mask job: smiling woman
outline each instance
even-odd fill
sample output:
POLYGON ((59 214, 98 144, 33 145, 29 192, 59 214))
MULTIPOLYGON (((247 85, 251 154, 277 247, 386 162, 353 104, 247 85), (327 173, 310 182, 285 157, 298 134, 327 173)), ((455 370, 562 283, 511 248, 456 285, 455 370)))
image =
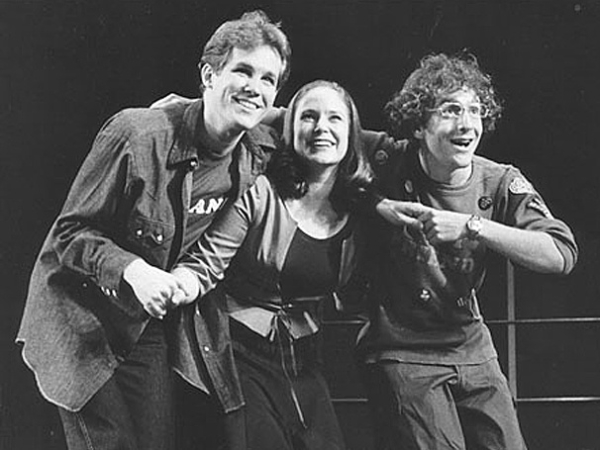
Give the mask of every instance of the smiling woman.
POLYGON ((297 110, 294 119, 294 129, 297 130, 294 137, 294 149, 309 163, 326 167, 338 164, 344 157, 347 151, 350 121, 350 112, 343 99, 338 92, 330 87, 323 86, 314 88, 301 98, 298 102, 297 110))
POLYGON ((190 294, 182 303, 194 301, 199 291, 201 298, 186 310, 191 317, 211 301, 227 305, 236 367, 246 406, 225 416, 230 448, 236 449, 321 450, 341 450, 346 448, 331 401, 328 387, 321 372, 321 326, 324 303, 330 302, 347 311, 358 310, 361 306, 357 300, 366 287, 362 268, 363 236, 357 221, 349 212, 347 203, 371 182, 371 173, 366 163, 360 139, 360 124, 353 100, 343 88, 333 82, 317 81, 302 87, 290 102, 284 121, 284 148, 275 154, 265 177, 259 177, 256 184, 217 220, 174 270, 190 294))

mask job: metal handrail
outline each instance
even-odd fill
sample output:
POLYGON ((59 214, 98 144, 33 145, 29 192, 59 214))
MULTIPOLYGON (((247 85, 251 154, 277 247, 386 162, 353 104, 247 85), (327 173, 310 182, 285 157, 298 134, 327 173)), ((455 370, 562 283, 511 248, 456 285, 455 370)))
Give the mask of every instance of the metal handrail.
MULTIPOLYGON (((495 325, 499 324, 504 325, 539 324, 550 324, 573 323, 600 323, 600 317, 566 317, 564 318, 546 318, 524 319, 516 319, 512 320, 504 319, 497 319, 485 320, 485 323, 495 325)), ((340 320, 325 320, 323 324, 328 325, 338 326, 345 325, 362 325, 366 323, 366 321, 354 319, 344 319, 340 320)))
MULTIPOLYGON (((547 397, 527 397, 514 399, 518 403, 593 403, 600 402, 600 397, 596 396, 558 396, 554 397, 551 396, 547 397)), ((351 398, 345 398, 332 398, 333 403, 348 404, 367 404, 367 399, 363 397, 351 398)))
MULTIPOLYGON (((517 365, 516 356, 517 352, 516 327, 522 325, 539 325, 578 324, 600 324, 600 317, 564 317, 542 318, 528 318, 520 319, 516 318, 516 291, 514 271, 514 267, 508 260, 506 264, 507 278, 506 286, 507 302, 507 319, 498 319, 486 320, 485 323, 491 325, 505 325, 508 339, 508 380, 510 389, 517 404, 550 403, 600 403, 600 396, 558 396, 536 397, 525 397, 519 398, 517 382, 517 365)), ((365 324, 366 320, 350 319, 324 321, 325 325, 339 326, 350 325, 355 326, 365 324)), ((333 403, 352 404, 366 404, 367 398, 333 398, 333 403)))

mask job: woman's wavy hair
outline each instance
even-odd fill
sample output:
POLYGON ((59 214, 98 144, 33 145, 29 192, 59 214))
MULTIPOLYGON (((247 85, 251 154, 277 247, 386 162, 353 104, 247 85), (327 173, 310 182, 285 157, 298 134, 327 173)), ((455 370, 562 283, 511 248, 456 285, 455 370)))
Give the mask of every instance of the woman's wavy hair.
POLYGON ((355 103, 350 95, 345 89, 335 82, 323 80, 316 80, 301 87, 292 98, 285 113, 283 129, 283 147, 281 151, 275 153, 267 168, 267 174, 281 197, 285 198, 300 198, 306 194, 308 187, 307 183, 308 167, 305 161, 293 148, 294 140, 294 119, 299 102, 307 93, 316 88, 327 87, 338 93, 348 108, 350 116, 348 151, 338 166, 337 177, 330 197, 333 207, 339 211, 345 211, 369 188, 373 180, 373 175, 363 148, 362 129, 358 112, 355 103))
POLYGON ((493 131, 502 111, 501 101, 494 90, 490 76, 481 70, 475 56, 467 53, 451 56, 441 53, 426 56, 421 60, 418 68, 412 72, 404 84, 401 90, 395 93, 386 105, 384 110, 390 127, 390 132, 396 139, 407 138, 414 141, 414 132, 418 129, 425 126, 432 113, 431 109, 437 107, 441 99, 450 94, 464 88, 473 90, 481 103, 487 107, 489 114, 483 120, 484 131, 493 131))

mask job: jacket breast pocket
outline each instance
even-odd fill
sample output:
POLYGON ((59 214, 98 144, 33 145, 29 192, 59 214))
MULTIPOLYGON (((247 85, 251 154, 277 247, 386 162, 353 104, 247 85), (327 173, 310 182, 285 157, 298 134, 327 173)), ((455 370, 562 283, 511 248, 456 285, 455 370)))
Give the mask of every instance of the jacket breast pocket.
POLYGON ((173 241, 175 233, 175 227, 173 224, 138 215, 136 215, 128 222, 127 239, 132 248, 131 250, 143 257, 149 262, 161 267, 166 264, 173 241))

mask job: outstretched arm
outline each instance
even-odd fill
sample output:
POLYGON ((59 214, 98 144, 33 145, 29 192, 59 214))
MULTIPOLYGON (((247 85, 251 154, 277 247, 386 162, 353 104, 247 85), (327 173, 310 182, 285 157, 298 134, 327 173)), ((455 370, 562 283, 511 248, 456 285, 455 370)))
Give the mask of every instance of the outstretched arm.
POLYGON ((565 272, 566 263, 554 240, 550 235, 543 231, 523 230, 498 223, 490 220, 482 219, 483 225, 478 240, 491 249, 506 257, 515 263, 531 270, 542 273, 552 273, 556 274, 565 272))
MULTIPOLYGON (((531 270, 543 273, 561 273, 565 271, 566 263, 553 238, 550 234, 542 231, 520 229, 486 219, 480 219, 482 226, 478 234, 472 237, 492 250, 497 252, 515 263, 531 270)), ((461 213, 427 208, 426 212, 419 217, 428 240, 433 244, 456 241, 460 239, 469 238, 469 234, 466 223, 472 215, 461 213)))

